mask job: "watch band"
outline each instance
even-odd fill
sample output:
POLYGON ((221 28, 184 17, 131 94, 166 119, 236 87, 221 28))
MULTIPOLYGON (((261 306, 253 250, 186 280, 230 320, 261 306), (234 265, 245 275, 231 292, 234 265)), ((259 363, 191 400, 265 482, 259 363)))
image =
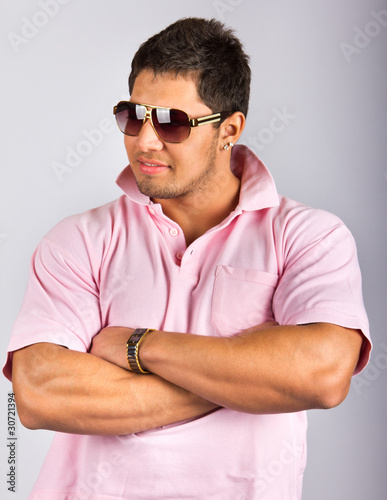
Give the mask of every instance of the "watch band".
POLYGON ((138 374, 149 374, 150 372, 143 369, 140 364, 139 357, 139 347, 141 343, 145 337, 147 333, 155 330, 151 329, 136 329, 131 335, 128 340, 126 350, 128 364, 131 371, 138 374))

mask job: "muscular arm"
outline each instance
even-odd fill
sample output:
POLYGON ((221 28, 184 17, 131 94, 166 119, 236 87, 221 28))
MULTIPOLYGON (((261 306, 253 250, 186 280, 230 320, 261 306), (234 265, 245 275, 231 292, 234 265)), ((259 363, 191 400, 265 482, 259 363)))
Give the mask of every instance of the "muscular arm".
POLYGON ((116 435, 138 432, 155 428, 199 416, 215 408, 216 405, 203 400, 199 397, 154 375, 140 376, 133 374, 122 368, 91 354, 76 352, 54 344, 40 343, 16 351, 13 356, 13 386, 20 419, 26 427, 34 429, 40 428, 65 432, 87 434, 116 435))
POLYGON ((328 324, 317 324, 304 326, 274 326, 262 325, 234 337, 225 338, 166 332, 153 332, 147 335, 140 347, 140 359, 142 366, 157 375, 134 375, 127 370, 125 346, 128 337, 133 330, 128 328, 106 328, 96 337, 92 350, 96 355, 76 352, 51 344, 36 344, 15 352, 13 362, 13 382, 19 414, 24 425, 31 428, 42 428, 66 432, 90 434, 123 434, 143 431, 201 415, 219 406, 250 413, 273 413, 299 411, 312 408, 328 408, 339 404, 347 395, 351 377, 358 361, 363 338, 359 332, 328 324))
POLYGON ((144 368, 177 385, 215 403, 238 411, 256 413, 278 413, 299 411, 314 408, 329 408, 340 404, 347 395, 351 378, 357 364, 362 343, 362 333, 331 324, 321 323, 302 326, 261 326, 230 338, 211 337, 165 332, 153 332, 148 334, 140 348, 140 362, 144 368))
MULTIPOLYGON (((362 334, 358 331, 326 323, 320 323, 298 326, 279 326, 273 323, 266 323, 247 330, 239 335, 231 337, 212 337, 190 334, 157 331, 147 334, 139 349, 140 364, 146 369, 168 381, 218 405, 239 411, 253 413, 279 413, 299 411, 314 408, 329 408, 340 404, 346 396, 350 385, 350 381, 358 361, 363 339, 362 334)), ((111 327, 103 330, 93 341, 93 352, 126 369, 125 342, 133 330, 127 328, 111 327)))

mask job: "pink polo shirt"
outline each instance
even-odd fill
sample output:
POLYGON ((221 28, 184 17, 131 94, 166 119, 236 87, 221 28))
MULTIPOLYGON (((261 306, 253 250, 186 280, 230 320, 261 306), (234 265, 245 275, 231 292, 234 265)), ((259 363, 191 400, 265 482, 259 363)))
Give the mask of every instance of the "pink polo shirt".
MULTIPOLYGON (((279 324, 328 322, 362 330, 365 340, 357 371, 365 367, 370 351, 368 324, 362 300, 361 281, 354 241, 349 231, 337 217, 323 211, 310 208, 278 195, 270 173, 249 148, 238 146, 233 149, 232 168, 242 180, 239 206, 221 223, 187 246, 181 228, 163 214, 162 208, 138 191, 129 166, 121 173, 117 182, 125 194, 114 202, 64 220, 48 233, 34 253, 28 289, 9 343, 9 352, 37 342, 53 342, 85 353, 94 337, 104 326, 152 327, 157 329, 215 336, 231 336, 251 326, 275 319, 279 324)), ((34 500, 203 499, 236 500, 296 500, 301 498, 302 479, 306 458, 306 413, 255 415, 220 409, 203 417, 181 424, 125 436, 88 436, 57 433, 30 498, 34 500)), ((10 356, 3 372, 10 379, 11 361, 10 356)))

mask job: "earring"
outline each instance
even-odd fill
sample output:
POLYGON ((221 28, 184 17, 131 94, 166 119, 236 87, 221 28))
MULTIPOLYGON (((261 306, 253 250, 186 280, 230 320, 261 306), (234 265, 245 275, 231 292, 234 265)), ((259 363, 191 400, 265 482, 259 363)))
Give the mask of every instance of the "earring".
POLYGON ((223 146, 223 149, 227 151, 228 150, 234 146, 234 143, 232 142, 229 143, 223 146))

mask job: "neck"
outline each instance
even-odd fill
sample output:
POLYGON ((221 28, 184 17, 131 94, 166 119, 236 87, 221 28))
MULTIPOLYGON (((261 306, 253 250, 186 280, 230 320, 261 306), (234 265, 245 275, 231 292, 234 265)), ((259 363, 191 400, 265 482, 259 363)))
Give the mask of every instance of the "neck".
POLYGON ((235 209, 239 202, 240 180, 236 177, 230 171, 229 175, 225 175, 221 180, 214 184, 209 188, 193 194, 169 199, 153 200, 162 205, 164 214, 174 221, 180 226, 184 233, 187 246, 206 232, 220 223, 235 209))

